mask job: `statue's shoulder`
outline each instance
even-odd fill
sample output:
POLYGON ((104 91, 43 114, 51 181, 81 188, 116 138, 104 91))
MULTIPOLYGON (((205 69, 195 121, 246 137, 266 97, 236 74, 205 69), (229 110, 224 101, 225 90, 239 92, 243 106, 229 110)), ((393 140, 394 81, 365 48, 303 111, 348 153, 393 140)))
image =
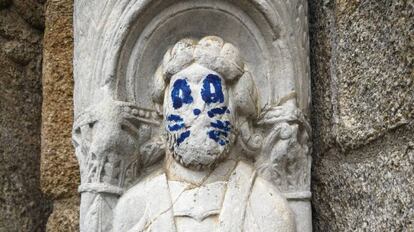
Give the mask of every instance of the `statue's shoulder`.
POLYGON ((284 196, 280 193, 274 185, 257 175, 252 186, 251 193, 247 207, 246 214, 246 223, 253 223, 252 226, 256 223, 254 219, 257 218, 262 218, 259 227, 263 231, 270 231, 291 232, 295 231, 295 220, 293 212, 284 196))
POLYGON ((138 181, 130 188, 124 193, 120 199, 120 200, 134 198, 141 195, 145 195, 145 193, 143 192, 157 190, 157 189, 153 187, 158 185, 162 186, 166 184, 167 182, 165 171, 161 168, 159 168, 146 175, 138 181))
POLYGON ((152 199, 157 196, 164 195, 168 192, 168 188, 166 176, 164 172, 158 171, 149 175, 142 179, 121 196, 114 211, 114 219, 113 224, 117 231, 127 231, 142 220, 146 220, 147 214, 147 210, 153 206, 151 206, 156 199, 152 199))

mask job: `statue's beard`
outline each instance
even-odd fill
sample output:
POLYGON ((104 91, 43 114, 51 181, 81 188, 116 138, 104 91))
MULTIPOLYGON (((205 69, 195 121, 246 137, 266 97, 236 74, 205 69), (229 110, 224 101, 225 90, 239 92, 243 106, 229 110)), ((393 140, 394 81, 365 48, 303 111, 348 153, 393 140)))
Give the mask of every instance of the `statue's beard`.
POLYGON ((235 137, 230 131, 227 140, 228 142, 222 145, 210 138, 208 134, 213 128, 200 128, 192 127, 192 128, 185 130, 190 132, 190 136, 180 143, 178 142, 183 131, 177 132, 168 132, 168 144, 169 150, 176 161, 185 167, 197 170, 205 170, 214 167, 218 163, 227 158, 235 138, 235 137))

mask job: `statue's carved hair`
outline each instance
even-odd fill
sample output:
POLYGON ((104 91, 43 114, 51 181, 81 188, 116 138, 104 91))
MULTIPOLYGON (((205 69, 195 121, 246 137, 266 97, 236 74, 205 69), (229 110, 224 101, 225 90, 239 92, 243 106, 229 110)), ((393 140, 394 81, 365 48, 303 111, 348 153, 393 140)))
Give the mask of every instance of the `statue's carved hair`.
POLYGON ((252 77, 242 59, 239 51, 233 44, 224 42, 222 38, 215 36, 208 36, 199 40, 186 38, 179 41, 167 51, 161 64, 155 74, 153 86, 152 99, 158 106, 163 104, 164 93, 171 77, 187 67, 195 63, 212 70, 218 73, 222 76, 232 89, 230 96, 234 104, 235 109, 240 116, 251 118, 255 118, 259 115, 257 91, 252 77))

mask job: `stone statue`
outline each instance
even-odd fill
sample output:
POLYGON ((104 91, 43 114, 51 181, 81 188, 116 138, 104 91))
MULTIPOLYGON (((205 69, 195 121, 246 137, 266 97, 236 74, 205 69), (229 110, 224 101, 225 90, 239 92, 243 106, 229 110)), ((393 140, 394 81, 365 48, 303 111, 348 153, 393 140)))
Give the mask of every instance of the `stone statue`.
POLYGON ((312 232, 310 199, 311 129, 308 122, 310 98, 307 35, 306 1, 256 0, 237 1, 231 0, 188 1, 174 0, 106 0, 104 5, 93 1, 75 1, 75 95, 75 120, 73 130, 73 141, 80 166, 81 179, 80 232, 123 232, 144 231, 167 232, 207 231, 228 232, 247 231, 312 232))
POLYGON ((233 150, 239 131, 240 124, 253 117, 257 117, 257 93, 253 82, 239 55, 239 51, 232 44, 223 42, 219 37, 209 36, 198 41, 190 39, 180 40, 165 56, 161 66, 155 77, 154 101, 162 106, 163 114, 163 123, 167 136, 166 158, 159 168, 141 180, 121 197, 115 209, 114 222, 114 231, 261 231, 295 231, 294 217, 287 202, 273 185, 258 176, 253 166, 242 159, 243 155, 233 150))

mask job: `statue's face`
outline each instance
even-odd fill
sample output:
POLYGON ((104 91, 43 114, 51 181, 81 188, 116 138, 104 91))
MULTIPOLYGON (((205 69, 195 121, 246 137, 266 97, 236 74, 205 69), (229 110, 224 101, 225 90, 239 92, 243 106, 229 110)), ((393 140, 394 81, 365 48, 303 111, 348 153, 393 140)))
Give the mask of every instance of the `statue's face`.
POLYGON ((234 139, 232 124, 232 110, 229 103, 228 91, 223 78, 215 72, 196 64, 194 64, 177 73, 171 78, 169 86, 165 95, 164 104, 165 126, 169 136, 168 140, 170 149, 175 159, 183 165, 187 167, 199 169, 207 168, 213 165, 227 154, 234 139))

